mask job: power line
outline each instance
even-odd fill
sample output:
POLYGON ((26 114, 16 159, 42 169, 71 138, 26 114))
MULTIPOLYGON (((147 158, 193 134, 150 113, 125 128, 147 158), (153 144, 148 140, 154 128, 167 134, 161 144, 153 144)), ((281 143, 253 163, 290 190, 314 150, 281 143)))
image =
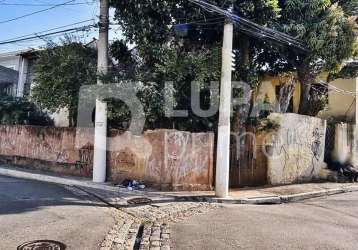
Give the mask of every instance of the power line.
POLYGON ((81 21, 66 25, 53 28, 45 30, 39 32, 29 33, 29 34, 16 37, 11 38, 1 41, 0 42, 5 42, 19 39, 24 38, 30 36, 38 35, 46 32, 53 31, 55 30, 64 28, 76 25, 81 24, 92 21, 94 21, 94 19, 90 19, 82 21, 81 21))
POLYGON ((226 17, 231 20, 235 24, 236 24, 239 30, 243 33, 255 38, 261 39, 265 38, 266 40, 270 40, 281 44, 285 44, 289 46, 289 47, 293 47, 298 49, 304 52, 308 52, 308 50, 303 42, 292 37, 284 33, 271 29, 264 27, 253 22, 249 20, 234 14, 230 11, 224 10, 222 8, 201 0, 188 0, 191 2, 199 6, 207 11, 211 13, 217 13, 226 17))
MULTIPOLYGON (((5 6, 35 6, 33 7, 39 6, 37 7, 44 6, 56 6, 56 4, 39 4, 23 3, 6 3, 0 2, 0 5, 5 6)), ((73 3, 63 4, 67 6, 82 5, 90 5, 95 3, 95 1, 91 1, 93 2, 83 2, 73 3)))
POLYGON ((29 37, 13 40, 6 41, 0 42, 0 45, 15 43, 30 40, 37 39, 54 35, 58 34, 72 32, 70 33, 82 31, 86 31, 90 29, 95 27, 95 25, 86 25, 88 26, 84 26, 75 28, 67 29, 59 31, 48 33, 41 35, 35 35, 31 37, 29 37))
POLYGON ((175 18, 174 21, 186 20, 185 21, 187 22, 181 23, 177 23, 180 24, 188 24, 200 22, 203 22, 215 20, 224 19, 224 17, 220 16, 216 17, 210 18, 203 18, 196 20, 190 20, 189 22, 187 18, 175 18))
POLYGON ((329 83, 327 83, 323 81, 318 81, 317 84, 318 84, 327 88, 329 88, 327 89, 335 92, 338 93, 345 95, 356 96, 358 93, 358 92, 354 92, 342 89, 333 85, 329 83))
POLYGON ((344 116, 345 116, 347 120, 348 116, 348 115, 350 111, 351 111, 354 106, 355 103, 356 105, 356 98, 355 96, 351 104, 347 110, 344 116))
POLYGON ((194 21, 183 23, 176 24, 179 25, 190 25, 188 24, 197 25, 208 25, 213 24, 222 23, 224 22, 224 18, 222 17, 219 17, 215 18, 211 18, 203 19, 195 21, 194 21))
POLYGON ((40 13, 45 12, 52 9, 66 5, 75 1, 76 0, 69 0, 71 1, 67 1, 67 2, 55 5, 54 5, 51 7, 37 11, 20 16, 6 20, 0 21, 0 24, 2 24, 14 21, 30 16, 40 13))

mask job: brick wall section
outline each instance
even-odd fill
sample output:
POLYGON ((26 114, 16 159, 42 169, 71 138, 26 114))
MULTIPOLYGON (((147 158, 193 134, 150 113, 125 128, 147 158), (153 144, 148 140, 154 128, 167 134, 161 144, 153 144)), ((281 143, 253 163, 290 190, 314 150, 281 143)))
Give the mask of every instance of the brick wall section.
MULTIPOLYGON (((141 180, 147 183, 167 189, 182 190, 208 190, 212 188, 213 174, 214 134, 208 133, 191 133, 172 130, 146 131, 142 136, 135 136, 128 132, 121 134, 117 131, 109 131, 107 164, 108 180, 119 182, 127 178, 141 180)), ((54 128, 27 126, 0 126, 0 158, 9 160, 20 165, 48 170, 60 173, 90 177, 93 157, 93 129, 54 128)))

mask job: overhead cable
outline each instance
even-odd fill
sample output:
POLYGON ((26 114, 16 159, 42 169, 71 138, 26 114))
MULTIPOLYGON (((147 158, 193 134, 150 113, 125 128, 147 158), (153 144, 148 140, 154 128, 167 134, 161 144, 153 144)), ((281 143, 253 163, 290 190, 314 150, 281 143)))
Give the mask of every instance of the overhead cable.
POLYGON ((0 20, 0 24, 3 24, 11 22, 27 17, 40 13, 48 11, 62 6, 66 5, 75 1, 76 0, 71 0, 60 4, 54 5, 51 7, 37 11, 29 13, 24 15, 9 19, 1 21, 0 20))

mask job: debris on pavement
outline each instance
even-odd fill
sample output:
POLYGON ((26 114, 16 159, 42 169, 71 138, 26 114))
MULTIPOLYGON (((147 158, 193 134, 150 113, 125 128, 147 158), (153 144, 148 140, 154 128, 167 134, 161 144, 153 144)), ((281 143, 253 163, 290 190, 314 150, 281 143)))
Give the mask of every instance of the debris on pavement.
POLYGON ((134 190, 143 189, 147 188, 146 187, 143 182, 136 180, 125 179, 121 184, 120 184, 116 186, 123 187, 124 187, 131 191, 134 190))

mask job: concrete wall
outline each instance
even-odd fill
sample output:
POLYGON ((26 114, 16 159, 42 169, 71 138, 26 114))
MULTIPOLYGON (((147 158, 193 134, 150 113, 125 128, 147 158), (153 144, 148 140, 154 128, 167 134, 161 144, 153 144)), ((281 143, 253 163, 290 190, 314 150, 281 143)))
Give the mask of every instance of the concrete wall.
POLYGON ((269 119, 275 121, 280 124, 280 128, 276 131, 266 134, 264 138, 266 146, 265 150, 267 154, 268 179, 268 183, 273 185, 288 184, 304 181, 308 181, 318 176, 320 171, 324 165, 324 153, 326 126, 326 121, 317 118, 288 113, 286 114, 274 114, 269 115, 269 119))
POLYGON ((337 161, 342 164, 346 164, 349 163, 355 165, 353 166, 358 166, 358 127, 355 125, 342 123, 336 124, 335 131, 335 138, 334 151, 332 152, 332 156, 333 160, 337 161))
MULTIPOLYGON (((206 190, 211 189, 213 178, 213 169, 214 135, 210 133, 190 133, 171 130, 146 131, 142 136, 135 136, 128 132, 121 134, 117 131, 110 131, 108 145, 107 165, 108 179, 112 181, 119 182, 127 178, 141 180, 149 184, 166 188, 172 188, 176 190, 206 190)), ((44 169, 64 174, 68 174, 91 177, 93 153, 93 129, 51 128, 28 126, 0 126, 0 158, 19 165, 36 168, 44 169)))

